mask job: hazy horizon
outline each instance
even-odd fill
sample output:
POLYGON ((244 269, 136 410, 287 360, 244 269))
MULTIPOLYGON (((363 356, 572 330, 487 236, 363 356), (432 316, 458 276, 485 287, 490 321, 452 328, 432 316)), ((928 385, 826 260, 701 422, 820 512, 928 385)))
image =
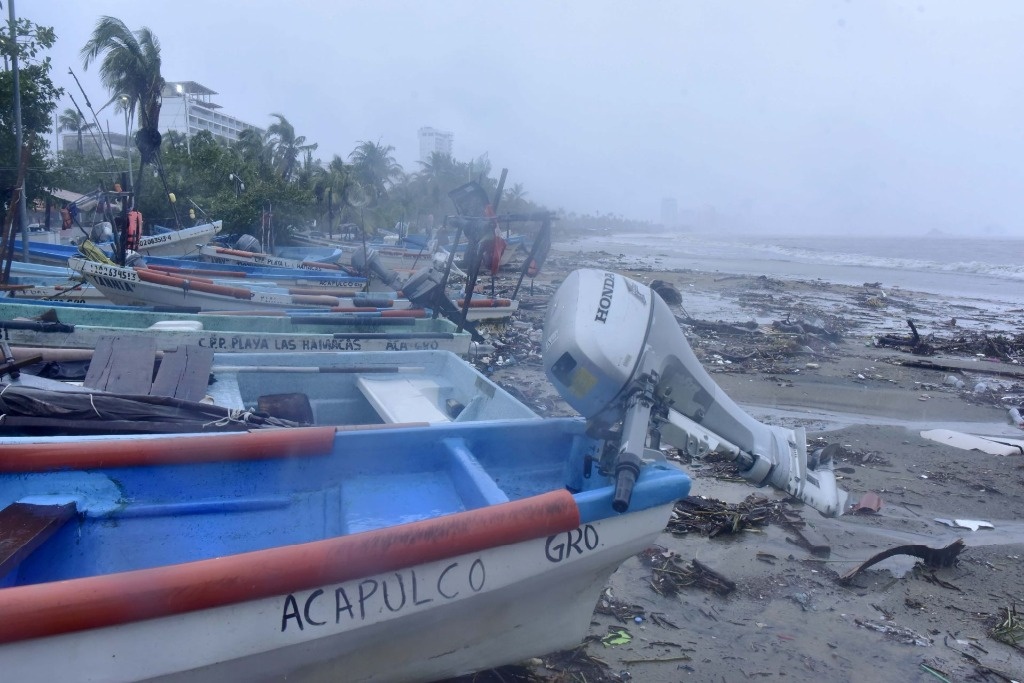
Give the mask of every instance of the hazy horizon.
POLYGON ((463 162, 487 153, 495 171, 508 167, 508 184, 523 183, 529 198, 553 208, 659 222, 662 198, 675 198, 682 218, 700 216, 701 228, 825 234, 926 233, 1023 235, 1019 205, 1024 137, 1020 124, 1024 95, 1016 69, 1024 62, 1024 5, 1007 1, 968 5, 953 1, 776 3, 643 2, 627 7, 611 2, 449 2, 438 4, 384 0, 372 3, 255 2, 130 4, 101 0, 81 4, 50 0, 15 0, 16 15, 55 28, 59 42, 50 54, 55 83, 78 96, 67 68, 74 68, 95 107, 107 100, 94 67, 83 69, 79 53, 101 14, 120 17, 132 30, 148 26, 161 41, 165 79, 197 81, 221 93, 213 98, 227 113, 259 126, 270 125, 272 112, 282 113, 307 140, 318 143, 317 158, 346 157, 361 139, 389 143, 406 172, 419 171, 417 130, 425 125, 454 133, 454 156, 463 162))

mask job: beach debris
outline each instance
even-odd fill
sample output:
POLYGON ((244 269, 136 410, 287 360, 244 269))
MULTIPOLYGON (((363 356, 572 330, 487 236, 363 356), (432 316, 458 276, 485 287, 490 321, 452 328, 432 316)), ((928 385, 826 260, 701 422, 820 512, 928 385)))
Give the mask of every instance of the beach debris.
POLYGON ((682 303, 682 296, 678 289, 672 284, 662 280, 654 279, 650 284, 650 288, 662 298, 666 304, 673 305, 678 305, 682 303))
POLYGON ((797 515, 790 510, 784 501, 774 501, 757 494, 751 494, 739 504, 729 504, 722 501, 701 496, 692 496, 677 502, 666 529, 675 535, 697 533, 712 538, 724 534, 735 534, 752 527, 762 527, 774 522, 802 522, 797 515))
POLYGON ((866 492, 855 504, 851 506, 851 511, 855 513, 874 513, 879 511, 883 505, 882 500, 878 494, 873 492, 866 492))
MULTIPOLYGON (((611 670, 606 662, 588 653, 586 644, 576 648, 547 655, 541 658, 543 666, 548 672, 555 672, 560 675, 553 680, 548 676, 539 677, 531 680, 545 680, 587 681, 587 683, 610 683, 622 681, 622 677, 611 670)), ((588 638, 589 642, 598 638, 588 638)), ((478 679, 472 678, 474 682, 478 679)))
POLYGON ((897 555, 909 555, 921 559, 927 567, 939 568, 953 566, 957 561, 957 557, 967 547, 961 538, 942 548, 933 548, 923 545, 914 544, 897 546, 878 553, 837 579, 840 584, 848 583, 856 576, 872 566, 897 555))
POLYGON ((607 635, 600 640, 605 647, 610 647, 629 644, 633 639, 632 635, 625 627, 609 626, 607 635))
POLYGON ((995 437, 982 437, 951 430, 939 429, 920 431, 920 437, 964 450, 979 451, 993 455, 1005 456, 1024 455, 1024 447, 1009 440, 1004 442, 995 437))
POLYGON ((935 352, 935 348, 921 337, 913 320, 907 319, 907 323, 911 330, 912 334, 908 337, 903 335, 889 334, 883 335, 876 338, 875 343, 878 346, 901 349, 917 355, 933 355, 935 352))
POLYGON ((650 548, 639 556, 641 561, 652 569, 651 588, 661 596, 675 596, 685 588, 696 587, 711 591, 721 595, 726 595, 736 589, 736 584, 732 581, 695 558, 687 563, 680 555, 663 548, 650 548))
POLYGON ((1008 645, 1019 648, 1024 640, 1024 619, 1018 613, 1014 604, 1009 607, 1003 607, 999 617, 999 621, 990 629, 989 634, 993 639, 1008 645))
POLYGON ((930 647, 933 643, 932 639, 917 633, 911 629, 868 620, 855 619, 855 623, 860 627, 876 631, 899 643, 924 647, 930 647))
POLYGON ((994 525, 989 522, 980 520, 958 519, 935 518, 934 521, 955 528, 959 528, 968 529, 972 531, 977 531, 980 529, 995 529, 994 525))
POLYGON ((791 530, 796 536, 795 540, 787 536, 786 541, 801 546, 807 550, 813 555, 828 556, 831 551, 831 545, 828 539, 816 530, 804 524, 787 523, 791 530))

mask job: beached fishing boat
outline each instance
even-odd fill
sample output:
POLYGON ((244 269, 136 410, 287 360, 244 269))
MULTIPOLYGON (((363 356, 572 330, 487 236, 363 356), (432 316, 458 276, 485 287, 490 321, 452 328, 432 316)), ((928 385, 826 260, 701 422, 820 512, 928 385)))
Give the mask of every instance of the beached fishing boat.
POLYGON ((591 467, 601 445, 586 435, 583 421, 563 418, 348 430, 318 427, 221 435, 88 440, 7 446, 0 452, 0 531, 8 542, 0 559, 0 669, 12 680, 256 680, 432 681, 579 644, 588 627, 593 607, 609 575, 624 560, 647 546, 664 526, 675 501, 689 494, 689 478, 674 465, 656 459, 642 464, 626 508, 619 505, 616 480, 591 467))
POLYGON ((414 350, 444 350, 465 356, 475 347, 468 332, 459 332, 449 320, 411 317, 423 311, 380 311, 352 313, 322 313, 278 310, 254 311, 242 315, 165 311, 156 310, 152 307, 131 307, 67 304, 16 299, 0 299, 0 330, 11 345, 93 349, 101 339, 114 335, 129 338, 156 336, 159 350, 170 350, 182 344, 197 344, 215 351, 244 352, 385 351, 414 350))
MULTIPOLYGON (((262 253, 214 245, 205 245, 198 250, 200 257, 205 261, 212 263, 221 263, 260 267, 269 267, 334 272, 353 274, 342 266, 338 261, 296 258, 262 253)), ((343 258, 340 248, 337 252, 337 259, 343 258)))
POLYGON ((156 340, 142 338, 126 345, 121 338, 108 338, 94 350, 11 347, 0 384, 0 434, 9 436, 239 431, 267 427, 326 425, 337 426, 458 422, 538 418, 535 413, 454 354, 442 351, 412 351, 401 354, 382 352, 324 352, 312 354, 216 353, 202 347, 181 347, 165 353, 156 350, 156 340))
MULTIPOLYGON (((172 257, 198 253, 200 247, 204 245, 222 229, 222 221, 212 222, 178 230, 163 229, 155 234, 140 237, 136 252, 143 256, 165 256, 172 257)), ((78 255, 77 246, 30 241, 28 245, 30 257, 35 260, 50 264, 63 266, 67 264, 67 260, 78 255)), ((14 243, 14 253, 21 253, 21 241, 16 239, 14 243)), ((112 254, 111 245, 107 244, 98 245, 112 254)))
MULTIPOLYGON (((272 287, 244 287, 240 285, 228 285, 200 277, 185 277, 148 268, 133 268, 98 262, 83 258, 71 258, 68 263, 69 267, 80 273, 85 281, 97 288, 114 304, 129 306, 174 306, 209 311, 243 311, 318 309, 342 309, 360 307, 359 296, 354 292, 339 296, 314 290, 294 290, 272 287)), ((518 309, 517 302, 506 299, 480 299, 472 303, 467 316, 467 320, 506 319, 518 309)), ((415 307, 408 299, 391 299, 380 307, 406 309, 415 307)), ((380 300, 372 291, 368 297, 380 300)))
MULTIPOLYGON (((76 257, 69 259, 68 266, 81 274, 84 280, 98 289, 114 304, 132 306, 172 306, 221 311, 247 311, 273 309, 350 308, 358 305, 354 300, 357 293, 353 291, 350 296, 336 296, 320 293, 310 294, 289 292, 286 288, 260 288, 221 284, 203 277, 184 277, 147 268, 133 268, 76 257)), ((390 307, 398 309, 412 307, 408 300, 392 300, 390 307)))

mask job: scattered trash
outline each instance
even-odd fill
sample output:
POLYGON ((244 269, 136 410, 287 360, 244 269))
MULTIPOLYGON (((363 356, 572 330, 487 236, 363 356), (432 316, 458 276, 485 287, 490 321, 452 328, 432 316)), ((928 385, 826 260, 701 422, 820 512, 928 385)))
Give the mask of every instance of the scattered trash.
POLYGON ((996 640, 1011 646, 1018 647, 1024 640, 1024 619, 1017 613, 1015 605, 1002 609, 999 622, 990 630, 989 635, 996 640))
POLYGON ((868 492, 863 494, 857 503, 852 506, 852 512, 857 513, 862 513, 869 512, 874 513, 879 511, 882 506, 882 500, 875 492, 868 492))
POLYGON ((609 626, 609 633, 600 640, 605 647, 611 647, 628 644, 632 641, 633 637, 631 633, 626 629, 622 627, 613 626, 609 626))
POLYGON ((982 528, 989 529, 995 529, 994 525, 990 522, 977 520, 957 519, 953 520, 941 518, 935 518, 935 521, 951 527, 968 529, 972 531, 976 531, 982 528))
POLYGON ((867 620, 855 619, 857 625, 868 629, 877 631, 900 643, 925 647, 931 646, 933 643, 932 639, 923 636, 908 628, 899 627, 867 620))
POLYGON ((955 565, 958 555, 967 547, 961 538, 945 547, 937 549, 922 545, 902 545, 881 552, 873 556, 838 579, 839 583, 847 583, 864 570, 891 557, 899 555, 907 555, 918 557, 929 567, 947 567, 955 565))
POLYGON ((1024 454, 1024 448, 1008 439, 1005 443, 994 438, 981 437, 951 430, 941 429, 921 431, 920 435, 924 438, 965 450, 975 450, 994 455, 1007 456, 1020 455, 1024 454))

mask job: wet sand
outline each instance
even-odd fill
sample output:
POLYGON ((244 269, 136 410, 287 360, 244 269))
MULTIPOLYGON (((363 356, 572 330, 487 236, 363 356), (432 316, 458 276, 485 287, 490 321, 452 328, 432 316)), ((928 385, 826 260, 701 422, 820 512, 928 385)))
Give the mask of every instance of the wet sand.
MULTIPOLYGON (((963 450, 923 438, 922 430, 942 428, 1024 440, 1024 432, 1010 423, 1004 401, 1024 393, 1024 379, 989 373, 999 366, 972 354, 929 358, 959 363, 969 371, 954 374, 964 385, 955 387, 947 372, 904 365, 918 358, 898 349, 877 347, 872 340, 886 333, 908 334, 904 319, 914 316, 922 330, 985 330, 987 315, 1014 322, 1024 331, 1021 310, 972 312, 970 305, 919 292, 886 291, 881 307, 868 301, 879 294, 874 287, 841 286, 821 281, 785 281, 691 270, 661 271, 653 261, 582 250, 579 244, 557 245, 531 296, 525 285, 517 336, 478 364, 546 415, 573 414, 545 381, 537 347, 523 348, 543 319, 543 300, 572 267, 609 268, 646 283, 658 278, 677 286, 684 298, 676 316, 733 323, 756 321, 768 334, 772 320, 843 321, 843 339, 813 348, 756 354, 758 361, 724 361, 751 352, 745 341, 687 331, 695 352, 724 391, 761 421, 792 427, 805 426, 810 443, 836 442, 845 447, 837 469, 852 502, 872 491, 883 500, 879 511, 829 519, 798 503, 791 506, 831 549, 827 556, 816 555, 797 543, 791 530, 778 525, 717 537, 660 535, 658 544, 684 561, 696 559, 736 583, 736 589, 724 597, 693 586, 670 598, 651 589, 652 570, 637 557, 628 560, 610 580, 606 596, 621 618, 597 610, 584 653, 606 664, 573 675, 562 658, 540 658, 531 669, 534 680, 735 681, 741 680, 846 681, 1024 680, 1024 651, 992 638, 992 630, 1014 606, 1024 604, 1024 458, 963 450), (841 585, 836 579, 876 553, 905 543, 940 548, 960 538, 967 545, 954 567, 931 569, 906 556, 890 558, 841 585), (995 528, 974 531, 942 525, 935 518, 984 520, 995 528), (600 643, 610 630, 625 628, 631 642, 610 647, 600 643)), ((781 500, 780 494, 716 478, 717 469, 697 460, 686 467, 694 479, 692 494, 735 503, 754 493, 781 500)))

